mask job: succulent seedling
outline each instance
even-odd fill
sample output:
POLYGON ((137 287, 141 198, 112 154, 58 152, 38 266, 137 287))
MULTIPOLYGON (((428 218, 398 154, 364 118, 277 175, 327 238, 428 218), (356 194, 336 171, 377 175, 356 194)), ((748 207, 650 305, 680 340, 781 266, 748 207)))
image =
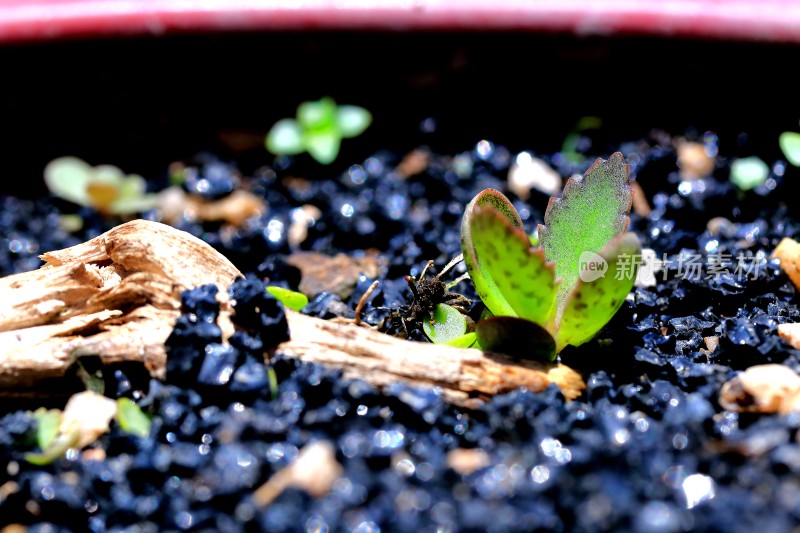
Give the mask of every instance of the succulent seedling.
POLYGON ((635 234, 627 232, 632 196, 628 166, 618 151, 606 161, 599 159, 588 169, 583 177, 572 177, 566 184, 561 198, 551 198, 543 223, 538 226, 539 246, 535 248, 524 231, 521 218, 509 200, 501 193, 492 189, 483 190, 467 205, 462 222, 462 248, 467 270, 482 301, 493 318, 481 320, 476 327, 477 342, 482 349, 507 353, 517 356, 553 359, 567 345, 577 346, 588 341, 607 323, 620 307, 633 286, 641 246, 635 234))
POLYGON ((800 167, 800 133, 787 131, 782 133, 779 137, 779 145, 784 155, 792 165, 800 167))
MULTIPOLYGON (((412 301, 403 311, 403 327, 407 330, 407 323, 422 323, 426 333, 430 338, 435 323, 444 323, 442 313, 454 312, 459 314, 468 312, 466 308, 473 303, 463 295, 448 291, 448 284, 440 278, 462 260, 461 254, 452 260, 435 276, 424 277, 428 270, 434 263, 432 260, 428 262, 418 278, 410 276, 404 277, 413 295, 412 301), (437 322, 437 313, 441 314, 437 322)), ((461 280, 457 280, 451 283, 453 285, 461 280)))
POLYGON ((318 163, 325 165, 332 163, 337 157, 342 139, 356 137, 365 131, 372 121, 372 116, 365 108, 349 105, 338 106, 332 98, 325 97, 317 101, 302 102, 297 108, 296 119, 281 119, 273 126, 267 135, 265 142, 267 150, 276 155, 296 155, 307 151, 318 163))
POLYGON ((136 213, 157 207, 159 202, 158 195, 146 193, 146 182, 140 175, 125 175, 118 167, 110 165, 92 166, 79 158, 67 156, 58 158, 52 161, 45 167, 44 174, 45 183, 53 195, 73 203, 86 207, 90 207, 102 214, 111 215, 123 215, 136 213))
POLYGON ((768 165, 758 157, 754 156, 750 157, 735 159, 730 166, 730 174, 729 178, 732 183, 742 191, 746 191, 760 187, 765 184, 769 176, 770 169, 768 165))

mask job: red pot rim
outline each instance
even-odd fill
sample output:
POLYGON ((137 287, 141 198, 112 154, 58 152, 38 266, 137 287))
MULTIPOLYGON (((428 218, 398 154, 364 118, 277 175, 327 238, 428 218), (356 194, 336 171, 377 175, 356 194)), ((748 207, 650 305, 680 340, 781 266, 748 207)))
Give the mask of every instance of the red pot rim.
POLYGON ((303 31, 332 30, 421 31, 433 30, 458 31, 506 30, 540 32, 565 32, 577 35, 640 35, 689 37, 708 39, 800 43, 800 3, 789 0, 426 0, 161 0, 0 0, 0 42, 48 41, 67 38, 130 35, 156 35, 185 32, 298 30, 303 31))

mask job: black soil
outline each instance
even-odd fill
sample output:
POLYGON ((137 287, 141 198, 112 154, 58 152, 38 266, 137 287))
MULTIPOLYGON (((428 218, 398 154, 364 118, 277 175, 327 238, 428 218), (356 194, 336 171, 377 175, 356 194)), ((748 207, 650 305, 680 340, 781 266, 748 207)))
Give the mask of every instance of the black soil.
MULTIPOLYGON (((229 289, 237 301, 236 320, 245 332, 222 346, 212 286, 184 293, 184 312, 168 342, 170 353, 166 383, 150 380, 136 367, 105 369, 106 394, 133 398, 154 419, 149 438, 128 436, 116 425, 95 444, 107 457, 99 462, 74 453, 44 467, 24 461, 34 424, 27 412, 6 401, 0 427, 0 486, 0 524, 26 524, 34 531, 547 531, 789 531, 800 525, 800 415, 745 415, 726 411, 717 403, 721 384, 751 365, 776 361, 800 371, 800 353, 779 340, 776 325, 800 320, 796 290, 769 254, 783 237, 796 236, 800 227, 789 201, 799 170, 772 158, 769 185, 743 194, 727 181, 730 154, 721 143, 713 176, 689 186, 681 183, 671 136, 657 130, 640 141, 618 144, 654 210, 647 218, 632 214, 631 228, 667 265, 654 286, 637 288, 616 316, 591 343, 562 352, 562 361, 583 373, 588 388, 579 399, 567 403, 555 385, 539 395, 523 389, 496 397, 478 411, 459 409, 445 403, 435 390, 396 385, 383 394, 362 381, 345 381, 337 371, 277 356, 266 366, 260 353, 287 338, 283 309, 263 293, 264 282, 297 288, 300 273, 285 262, 293 209, 311 203, 322 212, 299 249, 359 256, 372 247, 388 264, 364 312, 366 322, 399 333, 396 315, 412 302, 405 275, 418 275, 428 260, 435 260, 434 272, 460 251, 458 231, 463 207, 486 186, 503 190, 512 198, 530 233, 541 220, 548 196, 536 192, 525 202, 507 191, 506 176, 516 154, 487 140, 453 154, 432 154, 424 172, 404 179, 395 171, 403 153, 379 152, 301 188, 284 179, 297 174, 294 161, 281 159, 240 179, 234 165, 207 155, 188 162, 223 195, 231 182, 266 198, 269 212, 235 231, 187 220, 176 225, 211 243, 248 275, 229 289), (344 473, 327 495, 315 498, 298 489, 289 488, 264 509, 253 505, 252 492, 293 461, 302 447, 315 440, 331 441, 344 473), (471 474, 460 474, 448 465, 447 452, 459 448, 484 450, 489 462, 471 474), (718 275, 709 262, 720 255, 733 257, 728 274, 718 275), (731 223, 713 234, 705 227, 712 217, 726 217, 731 223), (758 275, 742 276, 733 271, 741 255, 758 275), (707 351, 705 337, 718 337, 719 346, 707 351), (277 379, 278 389, 270 388, 270 368, 277 379)), ((59 213, 67 206, 50 198, 25 201, 2 199, 0 265, 6 274, 38 267, 37 253, 75 244, 114 225, 84 211, 87 226, 77 235, 59 229, 59 213)), ((353 315, 358 298, 374 280, 364 277, 346 301, 326 292, 316 296, 304 312, 324 318, 353 315)), ((587 137, 583 163, 568 163, 557 153, 536 153, 566 176, 583 171, 594 158, 611 152, 593 149, 587 137)), ((474 300, 475 293, 467 281, 457 289, 474 300)), ((717 148, 714 135, 704 135, 709 151, 717 148)), ((425 341, 423 334, 411 327, 410 338, 425 341)))

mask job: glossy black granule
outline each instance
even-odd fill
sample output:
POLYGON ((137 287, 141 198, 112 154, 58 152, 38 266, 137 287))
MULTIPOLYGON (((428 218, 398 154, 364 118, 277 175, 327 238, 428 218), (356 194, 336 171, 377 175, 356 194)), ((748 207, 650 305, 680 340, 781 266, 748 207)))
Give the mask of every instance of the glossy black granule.
MULTIPOLYGON (((588 388, 576 401, 566 401, 554 385, 538 395, 522 389, 493 398, 476 411, 453 407, 433 388, 417 389, 397 382, 382 392, 360 380, 344 380, 340 371, 300 362, 276 352, 266 365, 259 357, 285 340, 286 323, 280 306, 264 292, 264 282, 295 288, 300 279, 284 260, 291 251, 286 235, 294 210, 310 202, 322 212, 300 249, 354 254, 376 246, 389 265, 363 312, 365 322, 399 335, 390 318, 412 299, 403 276, 418 276, 429 258, 435 261, 432 275, 460 250, 458 229, 464 205, 484 187, 498 188, 512 199, 530 233, 541 220, 548 197, 536 192, 525 202, 506 190, 505 178, 513 155, 487 141, 452 157, 432 154, 427 170, 404 179, 397 176, 398 155, 381 152, 327 180, 290 187, 291 166, 259 172, 249 186, 271 206, 261 218, 232 233, 186 220, 180 226, 212 243, 248 275, 229 288, 240 331, 225 343, 215 322, 219 309, 215 287, 200 287, 184 294, 182 313, 170 338, 167 380, 143 382, 128 369, 112 376, 116 385, 106 393, 134 398, 154 419, 147 439, 124 434, 116 424, 94 445, 106 453, 103 461, 73 453, 43 468, 23 461, 36 427, 27 414, 10 406, 0 421, 0 526, 18 522, 39 531, 497 531, 636 531, 652 533, 683 531, 791 531, 800 527, 800 416, 738 414, 724 410, 717 399, 721 385, 747 366, 775 361, 800 371, 800 353, 786 345, 775 332, 780 323, 800 322, 797 291, 769 254, 783 237, 797 237, 800 229, 794 210, 783 205, 800 173, 780 161, 770 161, 775 189, 739 195, 726 181, 724 143, 716 174, 699 185, 681 183, 672 146, 658 135, 621 147, 654 210, 648 217, 631 216, 631 230, 666 263, 651 286, 639 287, 594 341, 562 352, 562 361, 581 372, 588 388), (296 488, 286 489, 267 508, 254 505, 253 492, 294 460, 305 445, 317 439, 331 442, 344 473, 329 493, 317 499, 296 488), (742 255, 760 267, 757 278, 713 274, 709 259, 719 254, 742 255), (474 472, 460 473, 449 466, 448 453, 458 448, 483 450, 485 460, 474 472), (697 255, 703 266, 691 276, 684 271, 697 255), (722 229, 706 227, 712 217, 726 217, 722 229), (709 351, 705 338, 718 337, 719 346, 709 351)), ((372 280, 363 276, 348 299, 327 293, 315 296, 303 312, 324 318, 353 317, 356 304, 372 280)), ((24 234, 21 218, 57 211, 45 203, 6 213, 22 238, 59 248, 81 236, 24 234)), ((556 154, 537 154, 565 175, 584 171, 595 157, 577 165, 556 154)), ((16 271, 33 256, 17 250, 2 260, 4 272, 16 271)), ((451 288, 475 299, 469 282, 451 288)))

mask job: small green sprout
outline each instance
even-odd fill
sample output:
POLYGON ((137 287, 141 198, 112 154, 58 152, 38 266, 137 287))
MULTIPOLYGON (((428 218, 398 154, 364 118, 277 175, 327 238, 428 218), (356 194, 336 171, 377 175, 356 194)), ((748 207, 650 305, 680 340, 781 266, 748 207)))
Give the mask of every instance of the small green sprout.
POLYGON ((42 451, 26 453, 24 457, 29 463, 39 466, 49 464, 63 456, 68 449, 76 445, 79 439, 79 431, 75 430, 62 434, 59 429, 62 419, 62 411, 55 409, 48 410, 41 408, 31 414, 36 421, 36 445, 42 451))
POLYGON ((730 171, 730 181, 742 191, 747 191, 758 187, 764 184, 767 180, 769 176, 769 167, 764 161, 757 157, 753 156, 752 157, 742 158, 734 160, 731 164, 730 171))
POLYGON ((67 156, 58 158, 52 161, 45 167, 44 174, 45 183, 53 195, 73 203, 86 207, 90 207, 103 214, 114 215, 127 215, 155 208, 158 204, 158 196, 154 194, 146 194, 146 182, 140 175, 126 175, 117 167, 110 165, 102 165, 93 167, 79 158, 67 156))
POLYGON ((565 138, 562 144, 561 150, 561 154, 569 163, 580 164, 584 162, 586 158, 579 151, 582 133, 590 129, 599 129, 602 125, 602 119, 595 116, 583 116, 577 123, 574 128, 565 138))
POLYGON ((355 137, 364 132, 371 123, 373 117, 365 108, 349 105, 338 106, 332 98, 325 97, 319 100, 304 102, 297 107, 296 119, 282 119, 273 126, 267 135, 265 142, 267 150, 276 155, 296 155, 307 151, 318 163, 325 165, 332 163, 337 157, 342 139, 355 137))
POLYGON ((302 310, 309 302, 308 298, 305 294, 276 286, 267 286, 266 291, 285 306, 296 311, 302 310))
POLYGON ((466 334, 467 324, 461 311, 451 305, 439 303, 434 308, 434 314, 433 321, 423 320, 422 325, 424 333, 435 343, 448 343, 466 334))
POLYGON ((788 162, 795 166, 800 167, 800 133, 794 132, 783 132, 779 137, 779 145, 788 162))
POLYGON ((117 421, 124 432, 146 439, 150 432, 151 420, 140 408, 137 404, 128 398, 119 398, 117 401, 117 421))
POLYGON ((632 198, 628 166, 618 151, 606 161, 598 159, 582 177, 571 178, 566 184, 561 198, 551 198, 543 223, 538 229, 539 247, 534 247, 524 231, 521 218, 509 200, 501 193, 492 189, 483 190, 467 205, 462 222, 462 249, 467 269, 479 295, 492 317, 481 320, 476 327, 477 345, 483 349, 517 356, 553 359, 567 345, 577 346, 590 340, 615 314, 633 287, 641 246, 636 235, 627 231, 632 198))

